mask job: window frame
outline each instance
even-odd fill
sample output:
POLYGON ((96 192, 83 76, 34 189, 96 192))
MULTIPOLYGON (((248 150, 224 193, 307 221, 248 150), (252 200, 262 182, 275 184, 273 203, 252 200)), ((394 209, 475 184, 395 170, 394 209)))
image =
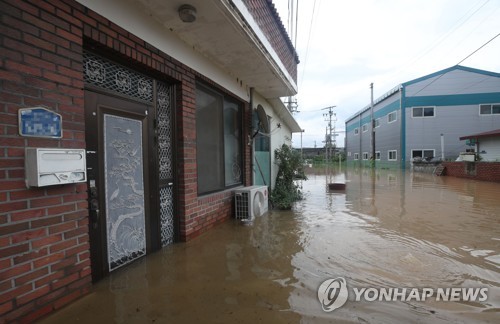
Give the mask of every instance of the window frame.
POLYGON ((380 151, 376 151, 375 154, 375 160, 381 160, 381 152, 380 151))
POLYGON ((367 159, 368 161, 369 154, 368 156, 368 152, 363 152, 362 155, 362 159, 366 161, 367 159))
POLYGON ((359 128, 355 128, 354 131, 354 135, 356 135, 354 136, 359 135, 359 128))
POLYGON ((392 123, 396 121, 397 121, 397 111, 393 111, 393 112, 387 114, 387 117, 388 123, 392 123), (392 115, 394 115, 394 118, 391 122, 390 117, 392 115))
POLYGON ((200 119, 198 113, 199 108, 197 98, 195 105, 196 109, 195 113, 196 123, 196 149, 197 191, 198 196, 201 196, 223 191, 232 188, 240 186, 244 183, 245 168, 244 161, 245 151, 244 138, 244 118, 245 110, 244 105, 241 101, 218 89, 203 82, 196 81, 195 91, 200 90, 216 98, 220 103, 222 107, 217 107, 216 112, 218 115, 218 124, 221 128, 212 130, 219 133, 222 144, 217 148, 219 159, 222 164, 221 169, 221 178, 215 182, 222 182, 215 185, 215 189, 211 188, 206 190, 200 190, 200 184, 199 179, 203 176, 199 170, 200 161, 205 160, 203 156, 199 157, 200 150, 198 148, 199 142, 198 137, 199 133, 200 119), (235 120, 239 123, 235 127, 239 129, 237 142, 239 154, 237 163, 238 162, 240 170, 240 179, 236 182, 228 184, 228 179, 226 179, 226 159, 227 149, 226 144, 225 109, 231 109, 231 105, 235 105, 237 109, 235 120))
POLYGON ((436 113, 435 106, 421 106, 419 107, 412 107, 412 112, 411 114, 412 118, 432 118, 436 117, 436 113), (432 116, 426 116, 425 113, 426 109, 432 109, 432 116), (415 112, 417 109, 421 109, 422 113, 421 111, 422 115, 420 116, 415 116, 415 112))
POLYGON ((362 131, 363 133, 368 131, 368 123, 364 124, 362 126, 362 131))
POLYGON ((381 126, 380 121, 381 118, 378 118, 374 120, 374 128, 377 128, 381 126))
POLYGON ((428 151, 426 152, 432 151, 432 158, 436 157, 435 156, 435 149, 412 149, 411 152, 411 157, 412 159, 416 157, 414 157, 414 152, 418 152, 419 151, 421 152, 421 156, 420 156, 423 160, 425 157, 425 153, 423 152, 428 151))
POLYGON ((487 116, 500 115, 500 110, 496 113, 493 111, 494 107, 494 106, 498 106, 499 110, 500 108, 500 103, 491 103, 489 104, 479 104, 479 115, 482 116, 487 116), (489 106, 489 113, 483 114, 482 111, 482 107, 484 106, 489 106))
POLYGON ((359 160, 359 153, 354 153, 354 160, 359 160))
POLYGON ((397 150, 388 150, 388 161, 397 161, 397 150), (391 159, 391 153, 395 153, 395 157, 391 159))

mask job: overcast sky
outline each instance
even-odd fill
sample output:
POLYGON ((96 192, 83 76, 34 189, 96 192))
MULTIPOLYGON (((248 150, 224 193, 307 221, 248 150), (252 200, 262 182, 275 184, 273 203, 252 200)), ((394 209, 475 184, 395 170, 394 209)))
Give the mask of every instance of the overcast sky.
MULTIPOLYGON (((321 109, 330 106, 338 106, 334 109, 337 117, 336 130, 344 130, 346 119, 370 103, 370 83, 374 82, 374 99, 378 98, 399 84, 455 65, 484 44, 500 32, 500 0, 299 0, 298 17, 297 50, 300 61, 298 68, 298 113, 294 116, 304 130, 303 147, 323 146, 326 124, 321 109)), ((460 65, 500 73, 500 36, 460 65)), ((284 24, 288 28, 288 0, 273 0, 284 24)), ((293 147, 300 147, 300 134, 293 134, 293 147)), ((344 132, 337 139, 337 146, 344 147, 344 132)))

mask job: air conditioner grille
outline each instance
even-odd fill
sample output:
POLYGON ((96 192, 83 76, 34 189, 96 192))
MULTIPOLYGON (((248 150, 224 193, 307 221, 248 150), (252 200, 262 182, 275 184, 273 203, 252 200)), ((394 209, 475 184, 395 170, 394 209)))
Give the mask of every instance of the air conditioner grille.
POLYGON ((240 192, 235 195, 236 202, 235 207, 235 218, 238 219, 249 219, 249 192, 240 192))

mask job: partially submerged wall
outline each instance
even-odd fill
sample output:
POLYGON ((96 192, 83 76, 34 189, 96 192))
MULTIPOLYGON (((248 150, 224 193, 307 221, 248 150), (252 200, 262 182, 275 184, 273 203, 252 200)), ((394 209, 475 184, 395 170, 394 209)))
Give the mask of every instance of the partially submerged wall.
POLYGON ((491 181, 496 182, 500 182, 500 162, 443 162, 442 165, 447 168, 445 170, 445 175, 450 176, 480 180, 491 181))

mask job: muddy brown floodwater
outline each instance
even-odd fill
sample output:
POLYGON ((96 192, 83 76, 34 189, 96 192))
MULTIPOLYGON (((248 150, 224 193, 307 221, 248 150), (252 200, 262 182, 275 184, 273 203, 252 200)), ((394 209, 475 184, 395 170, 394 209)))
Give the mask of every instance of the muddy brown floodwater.
POLYGON ((189 243, 172 245, 112 274, 95 285, 92 293, 45 319, 46 323, 327 323, 347 322, 368 323, 441 323, 500 322, 500 184, 400 171, 347 169, 326 174, 321 170, 311 170, 308 181, 302 182, 305 198, 290 211, 273 211, 245 225, 235 221, 226 222, 189 243), (487 301, 436 301, 434 297, 421 301, 355 301, 351 293, 345 305, 331 312, 323 312, 317 296, 318 287, 325 279, 344 277, 349 287, 407 288, 489 288, 487 301), (345 182, 346 192, 326 192, 327 182, 345 182))

